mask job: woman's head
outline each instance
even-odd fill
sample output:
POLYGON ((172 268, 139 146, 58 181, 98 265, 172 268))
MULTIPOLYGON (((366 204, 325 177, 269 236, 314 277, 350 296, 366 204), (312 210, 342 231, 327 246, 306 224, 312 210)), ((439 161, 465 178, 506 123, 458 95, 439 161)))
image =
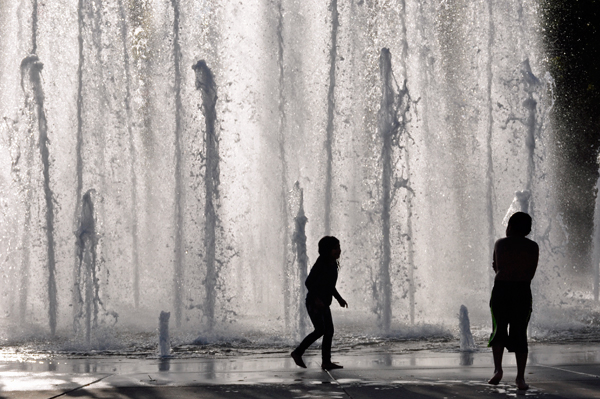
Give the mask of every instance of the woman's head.
MULTIPOLYGON (((340 244, 339 240, 335 237, 331 236, 325 236, 319 241, 318 246, 318 251, 320 256, 328 257, 332 257, 332 251, 340 249, 340 244)), ((338 256, 339 258, 339 253, 338 256)))
POLYGON ((532 218, 527 213, 521 212, 517 212, 510 217, 506 231, 507 237, 514 236, 519 236, 524 237, 528 235, 531 231, 532 223, 532 218))

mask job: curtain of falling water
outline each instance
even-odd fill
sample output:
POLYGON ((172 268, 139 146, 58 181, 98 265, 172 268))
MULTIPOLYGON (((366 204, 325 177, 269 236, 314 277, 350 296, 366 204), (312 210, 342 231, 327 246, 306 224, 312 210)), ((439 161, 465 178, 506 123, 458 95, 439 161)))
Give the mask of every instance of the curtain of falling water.
POLYGON ((294 283, 291 267, 293 266, 289 260, 289 238, 288 193, 289 190, 287 178, 288 172, 286 156, 286 110, 285 106, 286 98, 285 88, 284 39, 284 29, 283 4, 280 0, 277 4, 277 54, 278 78, 278 123, 279 133, 278 137, 280 164, 281 162, 281 180, 280 205, 281 219, 283 222, 281 234, 282 238, 282 265, 283 275, 287 277, 289 281, 284 285, 283 294, 284 298, 283 303, 286 327, 289 331, 290 325, 294 323, 291 315, 296 313, 291 310, 291 293, 294 289, 289 285, 294 283))
MULTIPOLYGON (((21 315, 21 324, 24 325, 27 320, 27 310, 29 299, 29 277, 31 254, 30 246, 31 242, 30 236, 33 192, 31 170, 33 165, 34 151, 35 146, 33 140, 33 120, 28 123, 28 129, 31 133, 26 135, 26 139, 23 144, 23 149, 17 148, 16 156, 12 157, 11 174, 14 178, 24 189, 26 194, 24 198, 25 205, 23 231, 21 237, 22 258, 20 276, 19 314, 21 315), (23 175, 21 171, 23 165, 25 170, 23 175)), ((30 113, 34 112, 33 108, 34 104, 29 95, 25 94, 25 109, 30 109, 30 113)), ((22 82, 24 77, 22 74, 21 78, 22 82)), ((33 42, 35 35, 33 35, 33 42)))
POLYGON ((192 67, 196 73, 196 88, 201 91, 203 112, 205 121, 205 137, 206 159, 204 180, 206 200, 204 213, 206 222, 205 228, 204 245, 206 267, 205 288, 206 286, 205 310, 209 331, 214 327, 215 319, 215 304, 218 273, 216 262, 216 246, 218 217, 217 212, 219 197, 220 172, 219 167, 219 138, 216 125, 217 119, 216 111, 217 89, 213 73, 202 59, 192 67))
MULTIPOLYGON (((77 220, 80 212, 79 205, 79 200, 82 196, 83 184, 83 178, 82 174, 83 168, 83 157, 82 153, 83 139, 83 77, 84 59, 83 12, 83 0, 78 1, 77 13, 78 31, 78 58, 77 81, 77 98, 76 102, 77 108, 77 119, 76 140, 75 151, 76 155, 75 166, 76 179, 75 200, 77 204, 74 210, 73 221, 77 220)), ((77 279, 77 272, 79 268, 79 263, 77 259, 74 259, 73 276, 73 285, 77 279)), ((72 296, 72 303, 78 303, 77 291, 73 289, 72 296)), ((72 312, 73 321, 77 319, 77 312, 74 306, 72 312)))
MULTIPOLYGON (((298 210, 296 217, 294 218, 295 224, 295 228, 292 241, 295 247, 296 259, 296 274, 298 278, 292 280, 301 283, 305 281, 308 275, 308 264, 306 228, 307 218, 304 211, 304 196, 303 191, 297 183, 293 190, 299 191, 298 210)), ((294 313, 297 315, 298 332, 297 337, 304 337, 307 332, 307 315, 304 306, 304 298, 307 291, 302 283, 294 292, 297 299, 294 313)))
POLYGON ((179 0, 172 0, 172 4, 174 17, 173 28, 173 53, 174 75, 175 115, 175 163, 174 178, 175 182, 174 203, 175 236, 174 241, 174 251, 175 255, 174 264, 174 286, 173 291, 175 315, 177 328, 181 326, 182 311, 182 296, 184 289, 183 279, 185 279, 184 260, 183 254, 184 250, 183 243, 184 220, 183 215, 183 210, 185 207, 185 193, 182 181, 182 167, 183 145, 182 141, 183 117, 183 110, 181 94, 181 50, 179 42, 180 19, 179 0))
POLYGON ((440 75, 437 83, 441 85, 441 90, 447 110, 445 119, 447 139, 444 143, 448 146, 441 150, 447 154, 447 159, 451 162, 449 176, 451 181, 445 193, 456 208, 453 222, 461 227, 449 239, 451 246, 463 247, 463 251, 456 253, 448 264, 452 267, 460 267, 465 279, 469 279, 473 273, 481 273, 484 269, 472 261, 480 254, 481 237, 472 227, 475 220, 479 220, 483 207, 477 203, 481 197, 480 187, 469 183, 481 179, 480 170, 473 168, 474 158, 483 155, 478 151, 475 155, 472 151, 476 144, 464 132, 478 130, 479 119, 469 117, 473 102, 459 100, 466 97, 474 77, 468 66, 469 59, 466 55, 470 50, 468 40, 475 39, 469 30, 473 28, 466 21, 469 16, 462 11, 467 2, 460 0, 454 0, 441 5, 436 28, 440 43, 440 75), (471 244, 464 246, 465 241, 471 244))
MULTIPOLYGON (((494 78, 492 69, 494 40, 495 40, 495 30, 493 14, 493 6, 492 2, 488 2, 488 33, 486 70, 487 82, 486 90, 487 94, 488 134, 486 142, 487 160, 487 171, 486 176, 487 184, 486 199, 488 235, 488 252, 487 259, 492 259, 494 251, 495 238, 494 211, 493 212, 495 198, 494 185, 493 147, 492 142, 494 125, 493 102, 492 91, 494 78)), ((489 289, 492 290, 494 278, 493 269, 489 267, 489 289)))
POLYGON ((102 117, 111 109, 110 93, 111 89, 109 78, 111 71, 103 62, 107 51, 102 43, 106 40, 104 9, 102 3, 96 4, 80 1, 77 8, 78 26, 77 120, 75 175, 76 174, 76 205, 73 223, 76 227, 74 245, 77 256, 74 263, 72 296, 73 326, 76 332, 84 331, 86 344, 91 344, 91 332, 98 324, 100 286, 107 283, 107 269, 103 265, 104 254, 110 253, 111 241, 102 237, 102 227, 108 223, 105 201, 99 200, 94 206, 89 193, 96 192, 99 198, 104 198, 108 185, 105 172, 107 156, 110 152, 107 147, 107 138, 111 137, 110 122, 102 117))
MULTIPOLYGON (((397 87, 396 79, 392 69, 392 57, 389 50, 385 48, 381 50, 380 65, 382 88, 382 96, 379 114, 379 132, 382 142, 382 210, 381 214, 382 236, 382 257, 380 265, 379 280, 376 295, 378 301, 377 306, 381 313, 380 320, 384 331, 389 331, 392 314, 392 292, 391 273, 392 253, 390 233, 392 221, 391 212, 392 204, 397 201, 395 197, 400 195, 399 189, 403 188, 407 190, 405 201, 406 207, 406 220, 395 220, 396 224, 406 224, 406 232, 405 239, 408 243, 407 248, 406 282, 407 286, 399 288, 405 291, 409 299, 409 319, 414 323, 414 260, 412 256, 412 233, 411 196, 409 183, 410 171, 408 167, 408 151, 407 126, 410 120, 411 97, 407 87, 407 80, 404 79, 402 87, 397 87), (405 151, 399 151, 403 146, 405 151), (408 177, 402 177, 405 172, 408 177)), ((400 59, 406 56, 402 51, 400 59)))
POLYGON ((402 156, 404 157, 404 163, 401 174, 407 177, 402 176, 396 177, 396 186, 406 188, 406 196, 405 200, 406 206, 406 232, 403 239, 406 243, 406 253, 407 285, 406 289, 409 303, 409 320, 412 325, 415 321, 415 272, 413 236, 413 212, 412 207, 414 192, 410 186, 411 170, 410 153, 411 139, 408 135, 408 126, 412 121, 412 117, 410 113, 413 101, 407 88, 408 58, 407 15, 407 5, 405 1, 401 1, 401 15, 400 15, 402 27, 401 31, 402 37, 400 59, 400 65, 402 69, 402 74, 403 87, 398 94, 399 98, 397 100, 398 127, 399 133, 398 146, 404 149, 402 156))
POLYGON ((329 73, 329 84, 327 100, 327 121, 325 145, 326 157, 325 191, 324 196, 325 205, 324 216, 324 235, 331 235, 332 203, 333 156, 334 124, 335 102, 336 78, 337 48, 338 46, 337 40, 339 23, 339 17, 337 0, 331 0, 329 7, 331 11, 331 39, 329 60, 330 64, 329 73))
POLYGON ((593 247, 592 259, 593 281, 593 294, 595 302, 599 301, 600 293, 600 194, 600 177, 596 183, 596 197, 594 213, 594 224, 593 247))
POLYGON ((77 264, 73 289, 75 298, 74 307, 74 331, 84 336, 86 344, 90 346, 93 330, 97 328, 100 308, 102 304, 99 294, 100 289, 99 285, 97 248, 98 240, 96 232, 94 206, 92 198, 93 190, 88 190, 83 196, 81 204, 81 214, 79 218, 79 226, 76 232, 77 264))
POLYGON ((37 115, 39 131, 39 139, 38 143, 42 160, 44 184, 44 193, 46 209, 46 237, 47 241, 48 295, 49 302, 48 303, 49 322, 51 334, 54 335, 56 330, 57 316, 56 278, 55 273, 56 261, 55 263, 54 220, 54 202, 52 190, 50 187, 50 166, 48 145, 47 124, 44 107, 44 95, 41 83, 41 78, 40 74, 42 67, 41 62, 36 58, 25 62, 33 62, 29 71, 37 108, 37 115))
POLYGON ((22 1, 3 10, 0 110, 5 160, 2 167, 3 235, 18 237, 1 241, 8 254, 6 280, 17 287, 1 301, 2 310, 12 308, 46 330, 68 330, 77 319, 72 292, 81 271, 96 272, 95 303, 100 304, 94 331, 113 324, 151 330, 159 310, 173 310, 179 329, 197 333, 235 321, 239 329, 302 329, 303 283, 319 238, 328 233, 341 238, 343 251, 338 289, 352 306, 344 315, 352 322, 370 324, 380 316, 382 330, 392 331, 403 323, 438 322, 454 315, 456 304, 468 305, 474 323, 488 323, 487 309, 480 305, 488 295, 491 242, 502 234, 501 221, 516 191, 529 189, 535 204, 536 236, 549 242, 548 268, 540 271, 541 282, 555 288, 557 279, 548 271, 565 263, 556 244, 566 236, 553 212, 551 155, 544 152, 546 100, 542 55, 536 44, 535 1, 362 2, 226 1, 91 0, 74 3, 22 1), (74 255, 86 191, 94 189, 95 262, 83 262, 74 255), (20 88, 20 62, 33 53, 45 64, 42 70, 28 63, 24 90, 20 88), (390 49, 385 67, 380 69, 381 49, 390 49), (385 131, 401 133, 398 139, 387 140, 385 131), (208 68, 190 69, 201 59, 208 68), (54 303, 56 317, 45 305, 54 303), (298 180, 298 191, 288 185, 298 180))
POLYGON ((21 87, 25 90, 23 79, 29 80, 32 99, 35 104, 35 117, 37 121, 38 143, 43 171, 43 186, 45 202, 45 220, 48 278, 47 282, 48 302, 48 316, 51 335, 55 334, 57 322, 57 299, 55 247, 54 228, 54 200, 52 190, 50 186, 50 166, 48 144, 48 126, 44 104, 45 98, 41 79, 42 63, 37 55, 37 45, 38 25, 37 18, 38 2, 34 0, 32 15, 32 50, 30 55, 23 59, 21 63, 21 87))
POLYGON ((380 315, 380 323, 385 332, 389 331, 391 319, 391 302, 392 288, 390 272, 391 254, 390 229, 390 217, 393 179, 392 162, 393 150, 392 145, 397 126, 394 106, 395 102, 395 94, 393 88, 393 82, 391 62, 391 55, 388 48, 384 48, 381 52, 380 64, 382 93, 381 106, 379 113, 379 129, 382 141, 382 209, 381 213, 382 233, 382 254, 380 265, 378 284, 374 293, 378 301, 377 307, 380 315))
POLYGON ((125 76, 125 94, 124 103, 126 113, 124 123, 127 127, 128 145, 128 153, 130 158, 129 167, 129 172, 131 180, 130 190, 131 200, 130 210, 132 243, 131 246, 131 254, 133 273, 132 281, 133 297, 135 308, 139 307, 140 295, 140 268, 138 252, 139 248, 138 239, 139 241, 138 208, 138 190, 137 177, 135 166, 137 163, 137 158, 133 125, 134 122, 132 112, 132 78, 130 68, 131 64, 128 47, 128 35, 129 25, 125 6, 122 0, 118 0, 118 12, 121 26, 120 33, 123 49, 123 65, 125 76))

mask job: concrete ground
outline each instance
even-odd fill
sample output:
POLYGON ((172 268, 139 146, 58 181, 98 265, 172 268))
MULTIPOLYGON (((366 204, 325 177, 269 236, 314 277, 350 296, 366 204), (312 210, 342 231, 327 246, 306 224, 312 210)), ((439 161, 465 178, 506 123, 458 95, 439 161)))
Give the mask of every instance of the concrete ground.
POLYGON ((600 343, 578 344, 531 345, 526 378, 531 387, 529 391, 517 391, 514 382, 516 370, 513 354, 505 354, 504 380, 496 387, 486 384, 493 371, 491 352, 487 350, 474 353, 446 353, 423 351, 395 354, 366 349, 344 354, 334 353, 334 360, 344 365, 344 369, 326 372, 320 370, 318 352, 313 350, 304 357, 309 368, 300 370, 286 354, 265 354, 222 358, 166 359, 91 358, 87 359, 59 359, 30 361, 0 360, 0 398, 126 398, 137 399, 206 398, 210 399, 231 398, 265 399, 270 398, 374 398, 500 398, 521 396, 531 398, 600 398, 600 343))

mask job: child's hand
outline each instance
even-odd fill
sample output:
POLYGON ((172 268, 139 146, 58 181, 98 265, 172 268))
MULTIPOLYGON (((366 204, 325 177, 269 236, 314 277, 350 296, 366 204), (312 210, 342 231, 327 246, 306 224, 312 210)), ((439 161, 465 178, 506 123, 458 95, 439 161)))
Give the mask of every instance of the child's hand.
POLYGON ((348 304, 347 303, 344 299, 341 299, 337 302, 339 302, 340 306, 344 308, 348 308, 348 304))

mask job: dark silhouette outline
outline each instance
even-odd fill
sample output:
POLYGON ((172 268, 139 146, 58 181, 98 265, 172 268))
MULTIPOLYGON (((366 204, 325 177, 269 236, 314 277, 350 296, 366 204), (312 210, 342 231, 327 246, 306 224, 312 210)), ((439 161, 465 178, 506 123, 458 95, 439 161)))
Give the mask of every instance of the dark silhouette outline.
POLYGON ((494 248, 493 267, 496 274, 490 302, 493 324, 493 329, 488 346, 492 347, 495 368, 494 375, 487 383, 497 385, 503 377, 502 362, 503 352, 505 347, 511 352, 515 352, 517 368, 516 386, 521 390, 528 389, 524 376, 528 353, 527 340, 527 328, 532 308, 532 300, 530 284, 536 272, 539 256, 539 247, 535 242, 525 237, 531 232, 532 218, 524 212, 517 212, 510 217, 506 231, 506 237, 496 241, 494 248), (510 324, 510 332, 506 332, 510 324))
POLYGON ((299 367, 307 368, 301 357, 308 347, 318 339, 323 336, 322 347, 322 370, 330 370, 342 368, 344 367, 331 361, 331 348, 334 329, 330 308, 333 296, 337 300, 341 307, 348 307, 347 303, 338 292, 335 287, 337 281, 339 266, 338 260, 341 253, 340 243, 338 239, 332 236, 325 236, 318 242, 319 256, 305 282, 308 292, 306 299, 307 310, 314 327, 314 331, 307 335, 297 348, 290 355, 299 367))

